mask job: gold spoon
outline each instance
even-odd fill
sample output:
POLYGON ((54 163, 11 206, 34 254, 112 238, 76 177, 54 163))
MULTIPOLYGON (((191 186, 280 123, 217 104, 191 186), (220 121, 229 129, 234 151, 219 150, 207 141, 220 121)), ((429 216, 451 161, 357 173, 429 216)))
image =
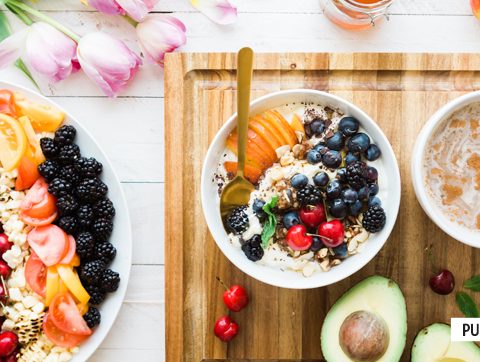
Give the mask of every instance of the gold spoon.
POLYGON ((253 50, 247 47, 242 49, 238 52, 237 59, 237 121, 238 143, 238 154, 237 175, 223 190, 220 201, 220 209, 223 222, 226 228, 225 220, 234 208, 242 205, 246 205, 249 201, 251 192, 254 190, 254 186, 244 176, 244 172, 246 156, 246 148, 247 138, 251 83, 253 63, 253 50))

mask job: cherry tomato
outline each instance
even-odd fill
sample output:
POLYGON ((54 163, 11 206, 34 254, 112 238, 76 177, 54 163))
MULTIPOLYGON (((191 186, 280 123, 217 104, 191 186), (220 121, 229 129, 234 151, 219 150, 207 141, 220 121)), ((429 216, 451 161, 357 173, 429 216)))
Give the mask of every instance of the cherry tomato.
POLYGON ((47 268, 33 251, 26 263, 25 268, 25 278, 27 283, 34 292, 45 298, 46 294, 46 286, 47 268))
POLYGON ((31 218, 35 218, 40 219, 47 218, 56 212, 56 201, 55 197, 48 192, 48 185, 43 178, 39 178, 33 185, 27 193, 25 197, 20 206, 23 214, 31 218))
POLYGON ((27 236, 27 240, 30 246, 35 252, 43 263, 47 266, 51 266, 59 263, 65 256, 68 251, 70 240, 69 242, 68 235, 59 227, 50 223, 50 225, 36 227, 29 232, 27 236))
POLYGON ((60 264, 70 264, 72 261, 75 255, 76 249, 76 242, 73 236, 69 235, 68 237, 69 243, 68 250, 65 256, 59 263, 60 264))
POLYGON ((0 113, 8 114, 9 115, 14 117, 18 115, 17 114, 15 103, 14 96, 12 92, 8 90, 4 89, 0 90, 0 113))
POLYGON ((55 326, 50 316, 50 313, 46 313, 43 324, 43 330, 48 339, 58 346, 66 348, 72 348, 77 346, 88 338, 88 336, 77 335, 66 333, 55 326))
POLYGON ((33 186, 35 182, 39 179, 40 175, 37 168, 37 164, 29 157, 23 156, 20 162, 18 169, 18 175, 15 184, 15 191, 22 191, 28 189, 33 186))
POLYGON ((49 315, 53 324, 60 330, 66 333, 83 336, 88 336, 93 333, 83 318, 72 296, 69 292, 65 292, 54 297, 49 307, 49 315))

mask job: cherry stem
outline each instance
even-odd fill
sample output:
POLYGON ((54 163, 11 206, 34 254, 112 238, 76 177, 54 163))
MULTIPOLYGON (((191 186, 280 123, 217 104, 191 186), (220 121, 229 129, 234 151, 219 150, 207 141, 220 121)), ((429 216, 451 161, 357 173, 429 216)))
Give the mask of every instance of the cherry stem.
POLYGON ((227 292, 229 289, 223 281, 217 276, 216 277, 217 281, 224 287, 227 292))
POLYGON ((432 273, 435 274, 438 272, 435 269, 435 262, 432 250, 433 246, 431 245, 429 245, 429 246, 425 248, 426 253, 427 251, 427 256, 430 264, 431 270, 432 273))
POLYGON ((325 236, 317 235, 319 234, 306 233, 306 235, 311 236, 316 236, 322 239, 326 239, 328 241, 333 242, 333 239, 329 238, 325 236))

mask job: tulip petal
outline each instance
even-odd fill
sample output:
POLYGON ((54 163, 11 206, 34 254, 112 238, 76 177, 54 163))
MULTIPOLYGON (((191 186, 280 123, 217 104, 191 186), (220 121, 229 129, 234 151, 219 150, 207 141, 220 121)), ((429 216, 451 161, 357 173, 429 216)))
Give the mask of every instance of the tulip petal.
POLYGON ((147 14, 152 10, 154 5, 159 1, 157 0, 116 0, 119 5, 125 10, 128 15, 136 21, 139 22, 143 21, 147 14))
POLYGON ((126 13, 125 12, 119 5, 116 0, 88 0, 88 4, 96 10, 106 14, 113 15, 123 15, 126 13))
POLYGON ((191 0, 191 4, 209 18, 213 21, 219 24, 224 25, 231 24, 235 22, 237 18, 237 8, 228 1, 230 0, 191 0))
POLYGON ((0 69, 5 68, 12 64, 21 57, 25 46, 25 41, 29 31, 29 28, 25 28, 20 31, 13 34, 6 38, 0 42, 0 69))

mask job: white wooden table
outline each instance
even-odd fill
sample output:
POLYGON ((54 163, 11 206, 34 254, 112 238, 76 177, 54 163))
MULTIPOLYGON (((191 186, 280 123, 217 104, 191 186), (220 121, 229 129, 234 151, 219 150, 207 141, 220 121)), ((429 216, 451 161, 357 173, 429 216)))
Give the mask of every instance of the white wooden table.
MULTIPOLYGON (((128 199, 133 226, 134 249, 132 273, 125 302, 112 331, 90 361, 95 362, 105 361, 128 362, 133 361, 156 362, 165 360, 164 323, 164 263, 163 219, 164 213, 164 170, 163 113, 164 107, 163 70, 156 66, 145 66, 128 89, 118 99, 108 99, 80 73, 61 83, 53 85, 43 84, 42 91, 74 114, 95 136, 111 159, 120 177, 128 199)), ((392 8, 390 21, 366 32, 354 33, 341 30, 330 23, 322 14, 322 0, 238 0, 239 16, 237 24, 225 27, 216 25, 194 10, 187 0, 160 0, 155 11, 172 12, 185 23, 188 29, 188 43, 182 50, 188 52, 235 51, 242 46, 249 45, 257 51, 311 51, 476 52, 480 51, 480 23, 471 14, 468 0, 397 0, 392 8)), ((79 0, 42 0, 36 5, 81 34, 96 29, 114 32, 135 47, 132 29, 123 19, 103 16, 84 7, 79 0)), ((33 88, 20 72, 13 68, 0 72, 0 79, 16 82, 33 88)), ((21 27, 20 22, 14 21, 15 28, 21 27)))

